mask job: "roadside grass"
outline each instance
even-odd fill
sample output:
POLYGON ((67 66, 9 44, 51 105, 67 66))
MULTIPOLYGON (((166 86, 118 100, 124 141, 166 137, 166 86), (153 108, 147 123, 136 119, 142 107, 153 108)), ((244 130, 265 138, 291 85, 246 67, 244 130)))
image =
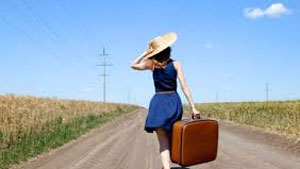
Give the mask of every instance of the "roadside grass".
MULTIPOLYGON (((138 107, 118 108, 117 109, 110 112, 98 114, 99 115, 90 113, 88 115, 76 117, 66 123, 64 122, 62 117, 60 116, 50 121, 43 125, 42 129, 36 132, 28 133, 24 134, 20 134, 18 139, 15 143, 8 146, 4 148, 2 147, 0 151, 0 169, 6 169, 10 167, 14 164, 18 164, 22 161, 26 161, 29 158, 58 147, 72 140, 77 138, 85 133, 89 130, 100 125, 117 118, 134 110, 138 107)), ((2 137, 5 133, 4 134, 2 130, 0 133, 0 143, 2 137)))

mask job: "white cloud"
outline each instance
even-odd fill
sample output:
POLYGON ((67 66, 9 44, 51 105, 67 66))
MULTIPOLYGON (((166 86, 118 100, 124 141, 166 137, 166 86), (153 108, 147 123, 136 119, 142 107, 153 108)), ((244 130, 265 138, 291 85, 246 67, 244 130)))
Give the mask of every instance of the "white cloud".
POLYGON ((265 9, 257 8, 246 8, 244 9, 244 13, 245 17, 251 19, 255 19, 259 18, 264 17, 278 18, 282 16, 290 13, 290 10, 281 3, 275 3, 273 4, 264 10, 265 9))
POLYGON ((291 13, 290 12, 290 10, 285 7, 282 3, 276 3, 274 4, 273 4, 268 8, 265 10, 265 14, 272 17, 279 17, 285 14, 291 13))
POLYGON ((246 8, 244 11, 246 17, 252 19, 254 19, 262 17, 265 15, 263 10, 262 10, 259 8, 246 8))
POLYGON ((204 48, 209 49, 213 48, 213 44, 211 42, 207 42, 204 44, 204 48))

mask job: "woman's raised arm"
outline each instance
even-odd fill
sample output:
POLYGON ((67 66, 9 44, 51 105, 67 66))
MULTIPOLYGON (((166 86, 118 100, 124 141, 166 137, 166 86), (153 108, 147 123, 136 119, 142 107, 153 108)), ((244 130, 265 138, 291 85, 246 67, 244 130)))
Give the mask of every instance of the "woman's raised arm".
POLYGON ((149 62, 142 59, 144 59, 144 55, 142 53, 142 55, 136 58, 131 65, 131 68, 137 70, 145 70, 149 68, 148 63, 149 62))
POLYGON ((146 51, 145 51, 138 57, 132 62, 131 67, 132 69, 139 70, 144 70, 151 69, 151 61, 147 59, 144 59, 145 56, 153 51, 151 47, 150 48, 150 44, 148 48, 146 51))

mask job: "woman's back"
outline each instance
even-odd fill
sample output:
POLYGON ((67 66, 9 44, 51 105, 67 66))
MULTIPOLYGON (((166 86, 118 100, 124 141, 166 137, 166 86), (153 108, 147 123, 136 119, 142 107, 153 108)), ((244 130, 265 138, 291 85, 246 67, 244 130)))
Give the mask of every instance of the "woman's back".
POLYGON ((173 59, 169 59, 165 68, 159 69, 155 68, 153 71, 153 77, 155 89, 156 92, 167 91, 176 91, 177 85, 176 81, 177 77, 177 73, 173 63, 174 61, 173 59))

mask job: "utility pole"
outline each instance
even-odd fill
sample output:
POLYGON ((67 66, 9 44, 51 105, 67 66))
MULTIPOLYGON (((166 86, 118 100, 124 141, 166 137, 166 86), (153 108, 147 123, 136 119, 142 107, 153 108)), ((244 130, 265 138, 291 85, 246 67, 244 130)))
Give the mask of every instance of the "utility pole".
POLYGON ((216 92, 216 102, 218 102, 218 92, 216 92))
POLYGON ((102 54, 100 54, 98 55, 103 57, 103 62, 100 64, 95 65, 97 66, 101 66, 103 67, 103 71, 102 74, 98 74, 103 77, 103 102, 106 103, 106 77, 110 75, 106 73, 106 67, 108 66, 112 66, 112 64, 108 63, 106 63, 106 56, 108 56, 110 55, 105 52, 105 47, 103 47, 103 51, 102 54))
POLYGON ((266 97, 267 103, 269 100, 269 90, 268 83, 266 83, 266 97))
POLYGON ((129 105, 131 101, 131 99, 130 101, 131 97, 131 90, 132 89, 128 88, 128 101, 127 101, 129 105))

